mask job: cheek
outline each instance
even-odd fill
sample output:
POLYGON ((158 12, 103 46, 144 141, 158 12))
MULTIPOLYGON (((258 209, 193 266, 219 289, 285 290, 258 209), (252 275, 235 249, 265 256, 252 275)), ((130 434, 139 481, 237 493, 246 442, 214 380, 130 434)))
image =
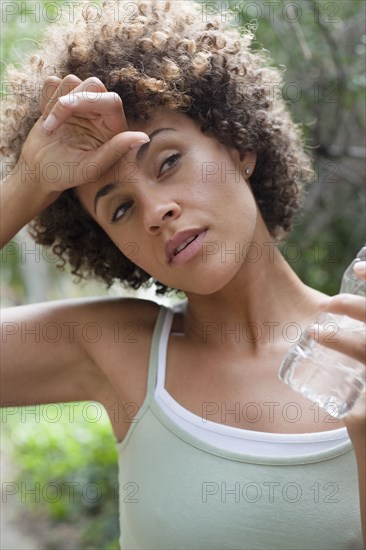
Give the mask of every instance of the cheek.
MULTIPOLYGON (((248 234, 248 239, 251 239, 251 234, 254 229, 256 223, 258 210, 255 199, 249 186, 238 171, 234 170, 234 166, 230 165, 226 165, 222 162, 223 166, 218 175, 210 184, 202 185, 200 192, 205 204, 210 205, 216 215, 215 223, 228 228, 232 235, 248 234)), ((226 234, 226 239, 231 237, 226 234)))
POLYGON ((240 201, 241 198, 250 199, 251 192, 247 184, 242 175, 239 163, 235 163, 229 156, 217 155, 215 156, 211 150, 204 152, 197 151, 191 167, 191 171, 192 179, 188 178, 187 185, 193 195, 199 196, 211 203, 216 200, 224 208, 226 204, 232 206, 232 201, 240 201), (220 160, 214 160, 215 158, 220 160))
POLYGON ((136 265, 143 268, 141 265, 141 247, 138 240, 137 235, 132 232, 127 232, 122 235, 118 231, 114 232, 106 232, 120 252, 127 258, 136 265))
POLYGON ((120 247, 121 252, 132 262, 136 265, 140 267, 140 249, 138 244, 134 241, 129 241, 125 243, 124 243, 122 247, 121 249, 120 247))

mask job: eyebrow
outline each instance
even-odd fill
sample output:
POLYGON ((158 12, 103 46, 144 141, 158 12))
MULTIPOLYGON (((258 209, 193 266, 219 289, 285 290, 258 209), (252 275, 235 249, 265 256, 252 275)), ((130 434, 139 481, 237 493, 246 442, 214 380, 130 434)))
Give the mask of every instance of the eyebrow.
POLYGON ((162 132, 171 131, 175 131, 175 129, 171 128, 160 128, 155 130, 149 135, 150 141, 142 145, 139 149, 136 155, 136 161, 138 161, 142 160, 148 150, 151 143, 155 136, 162 132))
MULTIPOLYGON (((147 152, 151 143, 155 136, 156 136, 162 132, 171 131, 177 131, 173 128, 160 128, 155 130, 149 135, 150 141, 142 145, 139 149, 136 155, 136 161, 141 161, 147 152)), ((98 202, 101 198, 107 195, 113 191, 120 185, 116 182, 111 182, 99 189, 95 196, 94 201, 94 212, 95 214, 98 202)))
POLYGON ((112 183, 108 183, 108 184, 99 189, 95 196, 94 201, 94 213, 96 213, 97 204, 100 198, 107 195, 117 188, 118 183, 113 182, 112 183))

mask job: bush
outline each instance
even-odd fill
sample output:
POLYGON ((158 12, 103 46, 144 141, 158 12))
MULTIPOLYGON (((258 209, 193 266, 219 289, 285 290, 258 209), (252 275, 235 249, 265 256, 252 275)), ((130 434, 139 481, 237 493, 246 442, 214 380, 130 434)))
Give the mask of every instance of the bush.
POLYGON ((118 540, 119 534, 118 511, 118 470, 116 446, 107 415, 98 403, 80 403, 74 404, 45 405, 30 408, 24 408, 5 425, 6 436, 11 439, 12 460, 17 467, 16 482, 21 489, 22 502, 26 503, 26 510, 33 515, 43 514, 55 524, 60 522, 73 523, 81 527, 80 539, 83 548, 95 548, 107 550, 119 549, 118 540))

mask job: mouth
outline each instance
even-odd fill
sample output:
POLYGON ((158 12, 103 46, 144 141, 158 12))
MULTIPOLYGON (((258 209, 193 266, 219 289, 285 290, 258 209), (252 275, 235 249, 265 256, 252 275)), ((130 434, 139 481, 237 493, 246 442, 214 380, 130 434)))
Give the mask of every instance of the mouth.
POLYGON ((201 242, 208 229, 204 228, 195 228, 193 229, 187 230, 177 233, 173 238, 169 240, 166 246, 166 252, 168 263, 184 263, 194 256, 200 247, 201 242))
POLYGON ((192 242, 197 238, 198 234, 188 239, 182 244, 174 250, 173 255, 174 256, 175 256, 185 248, 192 242))

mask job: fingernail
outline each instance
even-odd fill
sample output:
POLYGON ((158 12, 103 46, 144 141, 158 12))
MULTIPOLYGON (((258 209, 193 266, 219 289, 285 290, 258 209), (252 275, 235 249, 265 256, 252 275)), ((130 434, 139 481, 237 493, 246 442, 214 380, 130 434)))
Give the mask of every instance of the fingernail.
POLYGON ((43 123, 43 128, 48 132, 50 132, 54 130, 56 126, 57 121, 56 116, 52 113, 51 112, 43 123))
POLYGON ((129 146, 131 150, 132 149, 142 146, 144 144, 149 142, 151 140, 147 137, 145 138, 140 138, 134 142, 129 146))
POLYGON ((71 94, 59 97, 58 100, 61 105, 76 105, 78 101, 76 94, 72 93, 71 94))

